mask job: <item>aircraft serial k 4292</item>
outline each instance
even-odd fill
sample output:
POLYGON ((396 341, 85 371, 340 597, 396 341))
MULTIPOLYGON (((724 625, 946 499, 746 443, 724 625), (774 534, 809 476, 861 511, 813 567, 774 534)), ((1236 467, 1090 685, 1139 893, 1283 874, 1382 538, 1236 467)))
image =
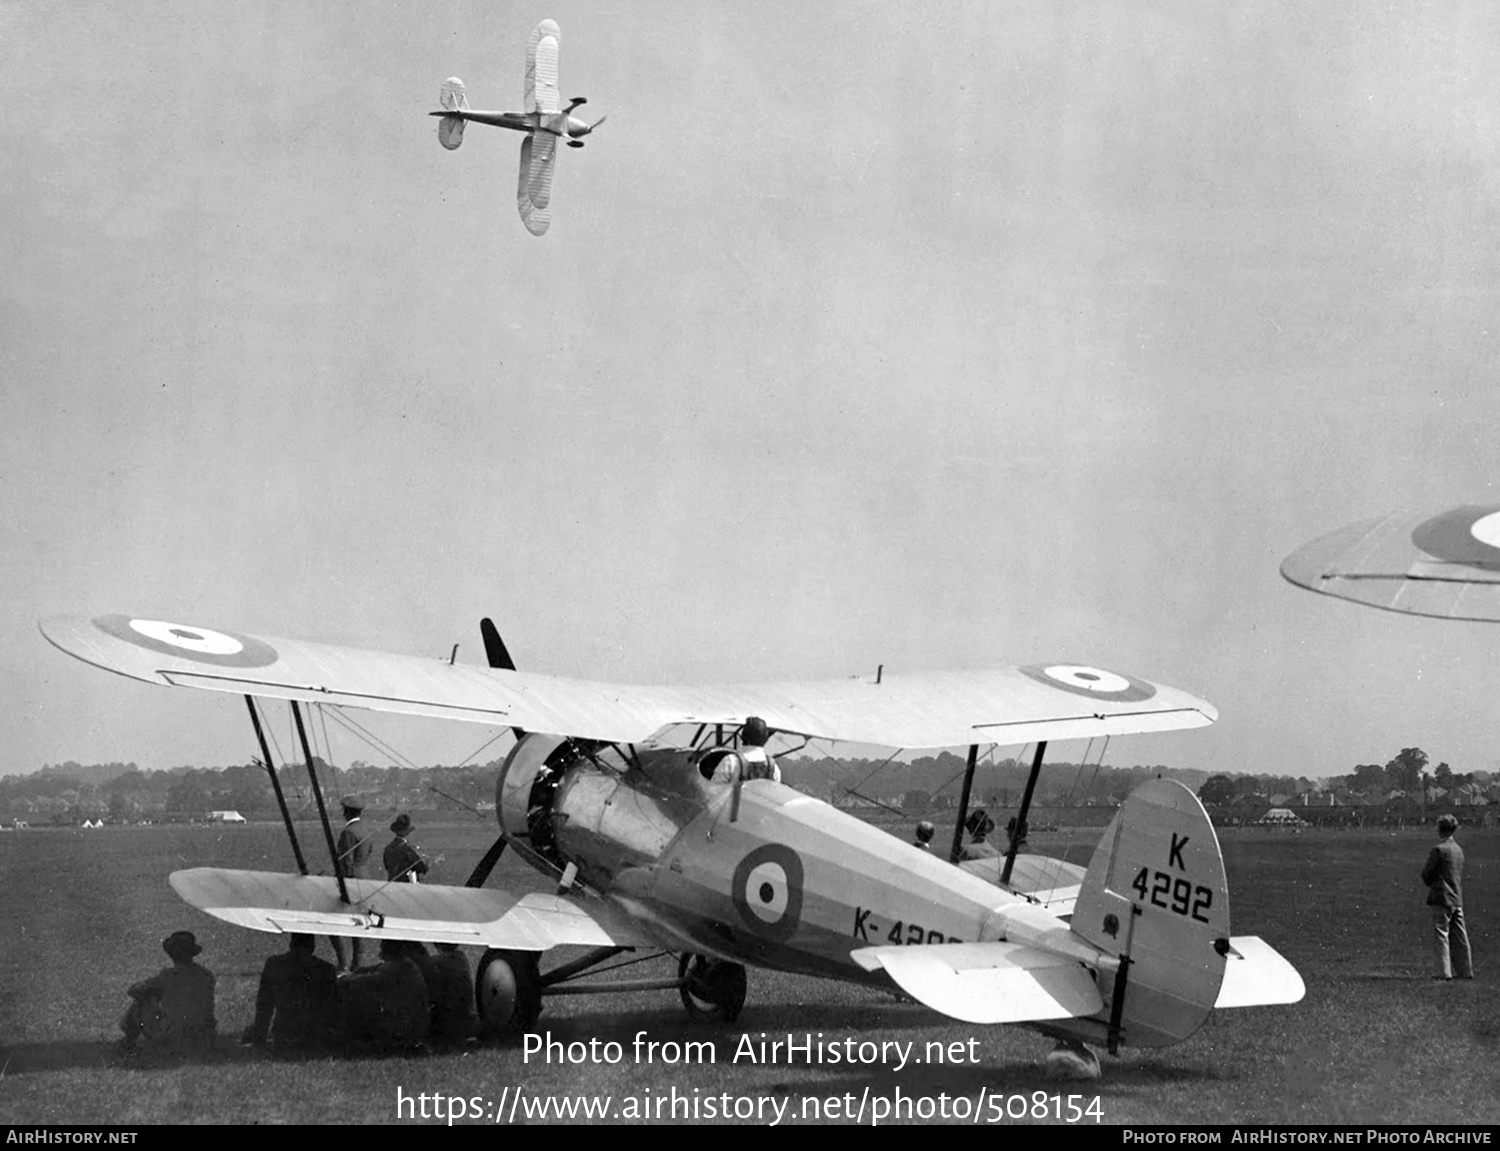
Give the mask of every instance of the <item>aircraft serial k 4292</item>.
POLYGON ((602 117, 591 125, 570 115, 573 109, 587 102, 583 97, 573 97, 564 108, 560 104, 558 77, 560 29, 551 19, 540 22, 531 33, 527 49, 523 112, 474 111, 469 108, 463 81, 452 77, 443 83, 440 94, 441 111, 429 113, 440 118, 439 138, 443 147, 453 151, 461 146, 465 122, 477 122, 527 133, 521 145, 517 198, 520 215, 528 230, 538 237, 546 232, 550 223, 551 188, 557 140, 566 137, 569 147, 583 148, 582 139, 606 120, 602 117))
POLYGON ((1096 1076, 1099 1060, 1084 1044, 1164 1046, 1192 1036, 1215 1008, 1297 1002, 1305 988, 1291 965, 1257 937, 1230 937, 1227 879, 1215 832, 1196 797, 1178 782, 1150 780, 1123 803, 1085 870, 1011 850, 988 877, 965 870, 769 778, 749 778, 738 734, 757 716, 782 739, 848 741, 904 749, 969 746, 963 807, 981 744, 1038 744, 1019 819, 1023 823, 1048 740, 1191 728, 1214 722, 1215 709, 1185 692, 1078 664, 708 689, 623 686, 518 672, 491 621, 481 622, 489 668, 244 634, 123 615, 47 620, 41 630, 54 645, 85 662, 147 682, 244 694, 260 737, 256 696, 287 700, 302 733, 301 704, 371 709, 510 727, 518 736, 496 783, 500 834, 464 887, 375 882, 343 875, 325 813, 322 820, 335 874, 311 876, 292 835, 301 875, 196 868, 171 875, 172 887, 190 904, 222 920, 259 931, 449 942, 485 947, 476 975, 477 1007, 494 1031, 530 1030, 547 994, 674 987, 692 1014, 734 1020, 745 1002, 747 965, 899 988, 942 1014, 973 1023, 1023 1023, 1060 1040, 1055 1067, 1096 1076), (680 955, 676 979, 572 985, 573 978, 629 948, 680 955), (517 895, 482 887, 506 845, 556 882, 556 893, 517 895), (543 973, 538 958, 556 945, 589 945, 588 955, 543 973))

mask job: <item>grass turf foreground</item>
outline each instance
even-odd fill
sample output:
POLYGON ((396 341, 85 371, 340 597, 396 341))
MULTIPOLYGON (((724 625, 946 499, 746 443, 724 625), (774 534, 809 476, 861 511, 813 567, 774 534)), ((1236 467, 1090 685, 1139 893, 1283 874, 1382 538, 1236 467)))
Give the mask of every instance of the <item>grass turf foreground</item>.
MULTIPOLYGON (((746 1013, 733 1027, 693 1023, 670 991, 549 999, 537 1030, 560 1046, 528 1054, 520 1045, 407 1058, 277 1062, 238 1047, 234 1040, 251 1019, 260 966, 283 941, 223 925, 183 905, 165 883, 170 871, 198 865, 290 870, 290 854, 278 825, 238 827, 155 827, 15 832, 0 836, 0 1124, 385 1122, 398 1117, 437 1120, 464 1099, 464 1120, 558 1121, 556 1100, 575 1100, 572 1121, 586 1121, 580 1100, 609 1098, 606 1120, 673 1119, 718 1120, 724 1111, 751 1122, 824 1120, 869 1122, 884 1099, 885 1120, 1059 1122, 1076 1106, 1108 1124, 1500 1124, 1500 933, 1495 928, 1500 831, 1466 830, 1466 909, 1479 977, 1472 983, 1434 984, 1429 978, 1429 923, 1417 874, 1432 838, 1427 832, 1230 832, 1223 835, 1235 932, 1262 935, 1298 966, 1309 989, 1299 1006, 1221 1012, 1195 1037, 1173 1048, 1107 1057, 1097 1083, 1058 1084, 1042 1074, 1048 1040, 1023 1029, 958 1025, 890 993, 752 969, 746 1013), (180 927, 196 932, 218 981, 219 1050, 211 1061, 154 1067, 124 1059, 115 1047, 126 985, 167 964, 158 941, 180 927), (767 1048, 767 1062, 745 1056, 788 1036, 814 1057, 767 1048), (931 1044, 942 1046, 946 1062, 920 1062, 931 1044)), ((488 824, 423 826, 421 844, 438 862, 432 881, 460 883, 494 834, 488 824)), ((1097 832, 1037 835, 1033 850, 1085 860, 1097 832)), ((496 873, 498 882, 537 889, 539 879, 509 856, 496 873)), ((629 969, 631 976, 668 975, 669 961, 660 958, 629 969)), ((322 840, 311 825, 300 832, 313 861, 322 840)))

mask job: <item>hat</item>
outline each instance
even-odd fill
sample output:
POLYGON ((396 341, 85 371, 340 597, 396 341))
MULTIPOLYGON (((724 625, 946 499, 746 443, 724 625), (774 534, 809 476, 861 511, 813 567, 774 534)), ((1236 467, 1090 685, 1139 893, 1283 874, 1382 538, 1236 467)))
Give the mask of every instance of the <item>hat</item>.
POLYGON ((932 839, 935 833, 935 826, 931 821, 923 820, 918 823, 916 830, 917 838, 924 843, 932 839))
POLYGON ((186 931, 177 931, 164 938, 161 945, 164 951, 174 960, 183 959, 190 959, 201 953, 203 949, 197 943, 193 933, 186 931))
POLYGON ((762 746, 769 740, 769 730, 764 720, 757 716, 748 716, 741 730, 740 737, 743 744, 750 746, 762 746))
POLYGON ((390 829, 396 834, 400 836, 404 836, 412 830, 412 822, 408 814, 402 813, 390 824, 390 829))
POLYGON ((360 812, 364 809, 365 803, 359 796, 350 794, 343 797, 341 801, 342 809, 360 812))

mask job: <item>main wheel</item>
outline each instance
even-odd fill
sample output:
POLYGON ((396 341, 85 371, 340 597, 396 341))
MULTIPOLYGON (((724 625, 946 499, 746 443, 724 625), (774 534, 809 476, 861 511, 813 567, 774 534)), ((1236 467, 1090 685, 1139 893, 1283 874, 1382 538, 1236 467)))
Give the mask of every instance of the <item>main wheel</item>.
POLYGON ((475 977, 475 996, 481 1034, 494 1038, 507 1038, 533 1029, 541 1010, 541 991, 537 953, 491 949, 481 959, 475 977))
POLYGON ((734 1022, 742 1011, 747 993, 747 975, 744 965, 713 959, 702 955, 684 953, 679 963, 680 993, 683 1004, 689 1015, 695 1019, 734 1022))

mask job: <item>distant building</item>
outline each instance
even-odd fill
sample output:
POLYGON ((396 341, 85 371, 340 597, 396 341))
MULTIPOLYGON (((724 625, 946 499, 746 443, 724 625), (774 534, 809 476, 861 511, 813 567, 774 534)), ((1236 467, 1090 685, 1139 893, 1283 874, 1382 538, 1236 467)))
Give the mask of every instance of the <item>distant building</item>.
POLYGON ((1310 825, 1287 807, 1273 807, 1255 821, 1256 825, 1278 827, 1303 827, 1310 825))
POLYGON ((238 811, 232 810, 209 811, 209 822, 233 823, 238 824, 247 823, 246 819, 238 811))

